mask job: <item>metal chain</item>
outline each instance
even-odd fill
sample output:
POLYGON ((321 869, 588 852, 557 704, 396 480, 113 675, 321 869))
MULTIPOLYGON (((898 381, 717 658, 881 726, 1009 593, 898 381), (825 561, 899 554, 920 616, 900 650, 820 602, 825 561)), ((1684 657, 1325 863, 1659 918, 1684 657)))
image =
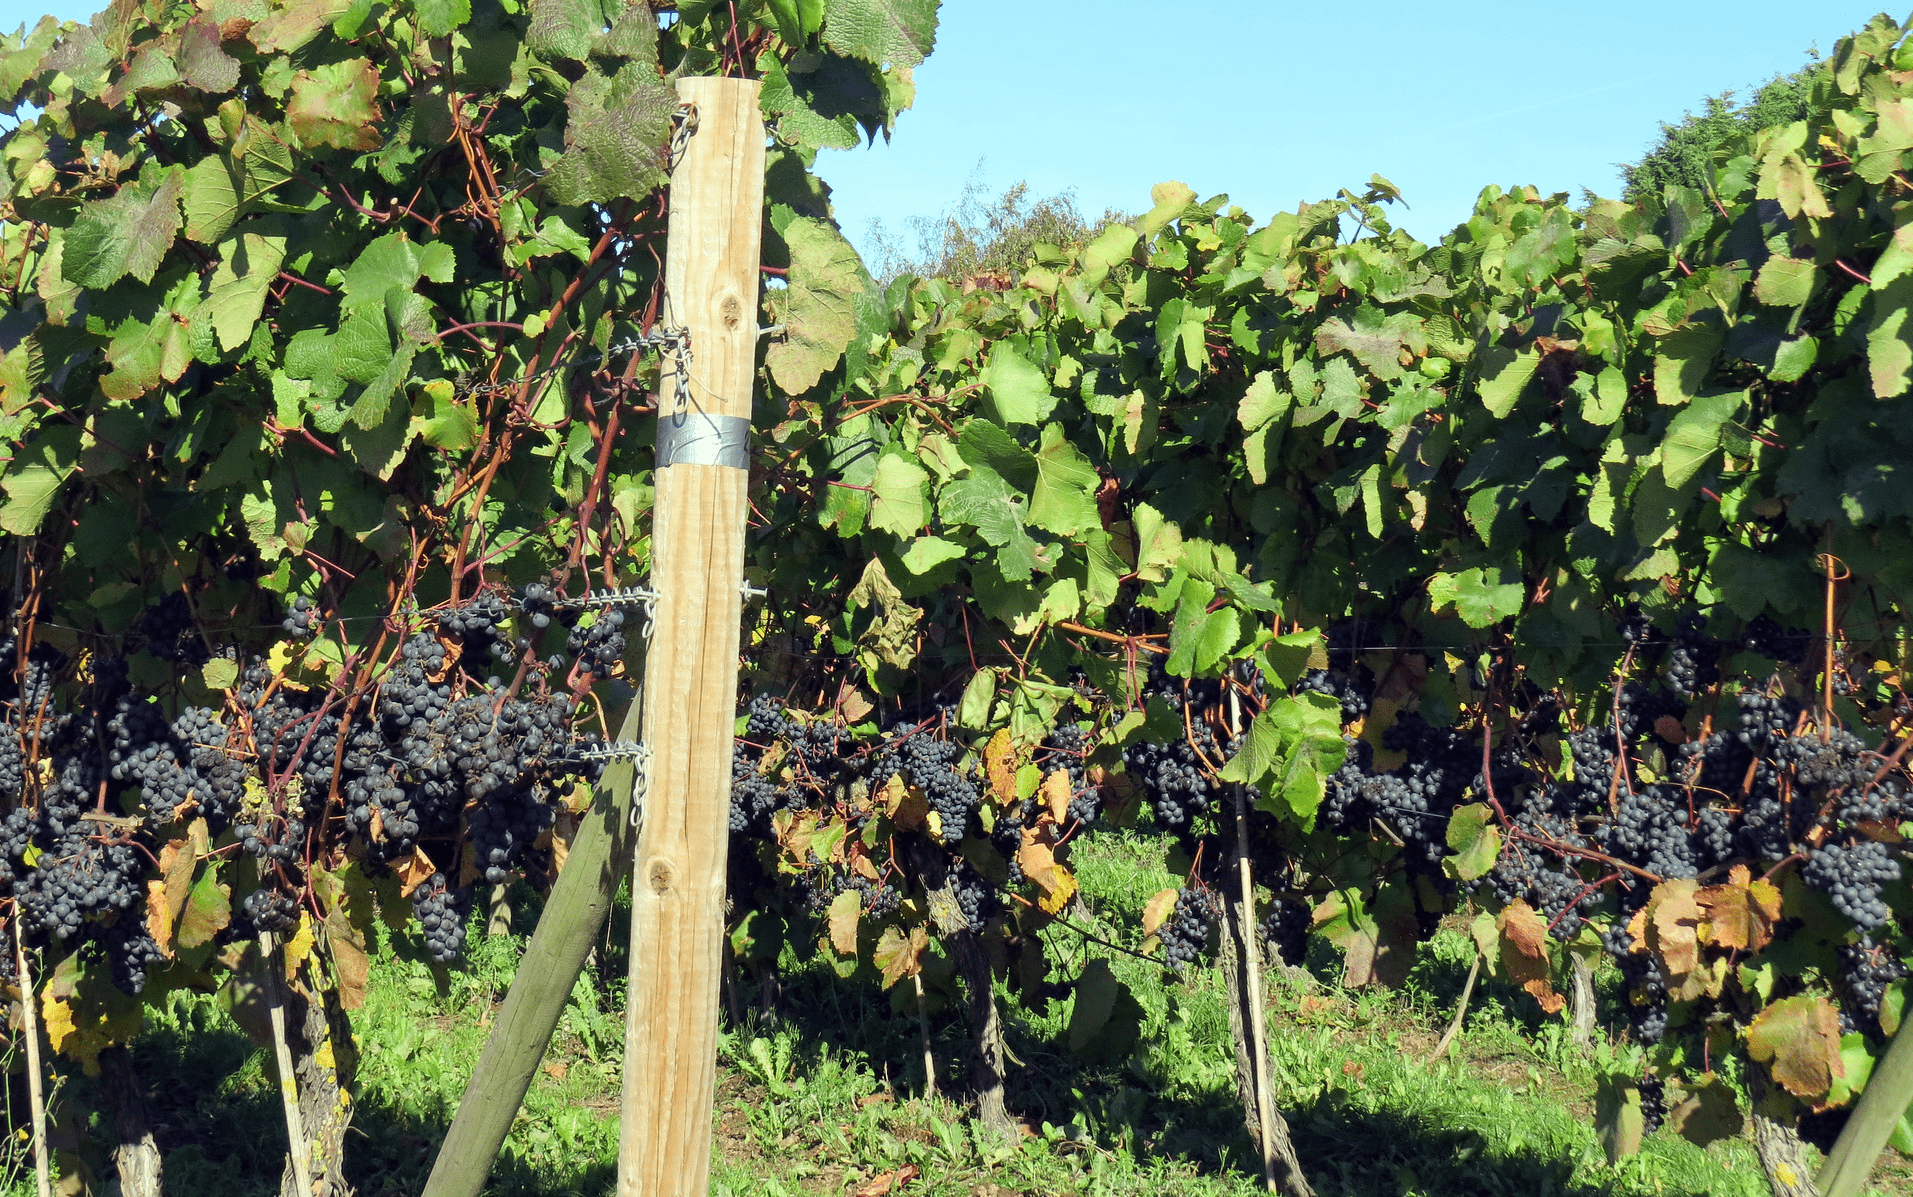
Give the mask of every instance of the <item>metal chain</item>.
POLYGON ((671 117, 672 129, 668 153, 668 168, 674 171, 681 160, 690 139, 698 127, 698 111, 695 103, 679 103, 671 117))
POLYGON ((690 396, 689 369, 692 358, 688 330, 681 326, 669 327, 657 326, 647 333, 612 343, 604 353, 587 353, 565 361, 556 362, 538 371, 510 379, 457 385, 454 392, 456 397, 483 397, 504 393, 576 366, 601 364, 620 354, 655 349, 678 360, 674 377, 674 401, 679 411, 688 407, 690 396))

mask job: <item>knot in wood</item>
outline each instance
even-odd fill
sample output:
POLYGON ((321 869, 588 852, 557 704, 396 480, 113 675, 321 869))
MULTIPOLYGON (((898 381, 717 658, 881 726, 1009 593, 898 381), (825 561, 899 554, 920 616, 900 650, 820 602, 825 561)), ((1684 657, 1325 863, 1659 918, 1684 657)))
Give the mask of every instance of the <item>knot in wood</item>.
POLYGON ((669 860, 657 859, 651 862, 647 870, 647 880, 654 893, 663 895, 669 892, 675 880, 675 869, 669 860))
POLYGON ((729 329, 736 329, 742 321, 744 313, 742 301, 735 292, 725 294, 720 305, 720 314, 723 324, 729 329))

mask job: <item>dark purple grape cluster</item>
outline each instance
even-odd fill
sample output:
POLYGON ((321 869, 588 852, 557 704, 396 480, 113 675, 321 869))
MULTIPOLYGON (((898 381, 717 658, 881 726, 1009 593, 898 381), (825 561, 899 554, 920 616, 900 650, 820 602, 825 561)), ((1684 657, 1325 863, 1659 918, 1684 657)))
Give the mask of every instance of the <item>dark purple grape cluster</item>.
POLYGON ((282 623, 282 629, 289 638, 299 639, 312 635, 318 614, 310 599, 302 595, 296 597, 282 623))
POLYGON ((1871 934, 1861 934, 1853 944, 1840 946, 1837 952, 1846 999, 1841 1003, 1842 1033, 1862 1032, 1874 1037, 1881 1033, 1879 1017, 1887 987, 1909 974, 1907 966, 1886 944, 1878 943, 1871 934))
POLYGON ((1225 757, 1205 722, 1192 722, 1194 746, 1189 735, 1161 744, 1142 740, 1123 749, 1124 770, 1141 788, 1149 800, 1157 823, 1169 830, 1183 830, 1208 811, 1221 786, 1204 767, 1204 759, 1219 766, 1225 757))
POLYGON ((1743 634, 1743 644, 1749 651, 1782 663, 1800 663, 1804 661, 1814 636, 1805 628, 1783 627, 1770 616, 1763 614, 1749 622, 1743 634))
POLYGON ((1284 964, 1291 966, 1300 966, 1306 957, 1308 936, 1312 928, 1312 912, 1306 902, 1294 898, 1279 896, 1272 900, 1260 924, 1260 930, 1267 950, 1284 964))
POLYGON ((1172 911, 1157 933, 1164 948, 1166 966, 1178 973, 1202 962, 1209 955, 1211 925, 1220 917, 1220 902, 1213 890, 1198 887, 1179 890, 1172 911))
POLYGON ((183 591, 174 591, 158 602, 148 607, 142 617, 140 628, 145 638, 147 651, 159 659, 195 668, 207 664, 212 654, 196 628, 189 599, 183 591))
POLYGON ((467 932, 467 923, 474 897, 473 888, 453 889, 443 873, 436 873, 412 892, 412 901, 415 915, 422 929, 428 958, 435 964, 451 964, 461 955, 467 932))

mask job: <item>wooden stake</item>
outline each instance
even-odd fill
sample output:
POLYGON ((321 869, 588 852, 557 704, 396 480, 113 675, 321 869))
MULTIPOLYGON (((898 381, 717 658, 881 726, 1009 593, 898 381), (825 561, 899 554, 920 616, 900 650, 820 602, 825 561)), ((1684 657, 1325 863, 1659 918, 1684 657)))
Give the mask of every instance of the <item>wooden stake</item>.
POLYGON ((38 1197, 51 1197, 50 1168, 47 1149, 46 1113, 42 1080, 42 1065, 39 1048, 39 1022, 34 1003, 34 987, 28 963, 16 900, 13 922, 16 975, 21 990, 28 1073, 30 1113, 32 1123, 33 1149, 38 1197))
POLYGON ((1454 1016, 1429 1058, 1431 1062, 1439 1060, 1447 1054, 1452 1043, 1464 1027, 1466 1014, 1473 988, 1476 982, 1483 959, 1481 952, 1477 949, 1461 993, 1454 1016))
POLYGON ((1267 1133, 1273 1122, 1273 1109, 1265 1070, 1266 1054, 1265 1016, 1257 929, 1254 922, 1254 896, 1243 786, 1232 786, 1234 795, 1240 889, 1241 893, 1245 989, 1250 996, 1249 1015, 1252 1061, 1252 1080, 1259 1124, 1265 1128, 1260 1140, 1266 1186, 1271 1193, 1277 1191, 1276 1166, 1272 1133, 1267 1133))
POLYGON ((912 974, 917 1006, 916 1010, 926 1077, 925 1097, 934 1100, 937 1096, 937 1078, 925 1002, 925 995, 920 972, 912 974))
POLYGON ((289 1146, 289 1157, 298 1192, 303 1195, 313 1194, 309 1155, 299 1100, 298 1083, 288 1044, 283 998, 276 969, 275 940, 272 933, 262 930, 258 934, 270 1026, 272 1035, 289 1146))
POLYGON ((651 585, 659 596, 647 664, 644 739, 652 752, 634 875, 618 1197, 705 1197, 708 1190, 723 933, 733 730, 736 707, 747 496, 746 464, 758 331, 765 137, 754 80, 701 78, 678 80, 680 101, 694 106, 696 124, 672 178, 663 322, 688 334, 689 360, 667 353, 660 383, 660 451, 653 522, 651 585), (680 372, 688 374, 689 394, 680 404, 680 372))

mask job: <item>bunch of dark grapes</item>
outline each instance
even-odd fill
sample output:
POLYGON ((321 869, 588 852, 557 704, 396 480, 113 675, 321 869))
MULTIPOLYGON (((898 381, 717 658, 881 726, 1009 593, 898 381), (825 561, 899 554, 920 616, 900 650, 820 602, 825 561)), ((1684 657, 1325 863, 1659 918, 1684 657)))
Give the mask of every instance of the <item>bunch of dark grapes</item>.
POLYGON ((1744 632, 1743 643, 1749 651, 1782 663, 1799 663, 1804 661, 1814 635, 1805 628, 1784 627, 1769 616, 1764 614, 1750 621, 1744 632))
POLYGON ((1888 924, 1891 913, 1881 895, 1882 886, 1901 877, 1901 866, 1885 844, 1867 838, 1850 843, 1829 843, 1811 850, 1800 874, 1802 881, 1811 888, 1827 894, 1837 909, 1864 933, 1888 924))
POLYGON ((270 888, 261 888, 248 893, 241 901, 240 918, 254 935, 262 932, 280 934, 294 930, 299 920, 299 900, 293 895, 270 888))
POLYGON ((450 964, 460 956, 467 933, 467 919, 472 908, 473 894, 471 887, 452 889, 441 871, 420 885, 411 893, 414 913, 423 931, 428 958, 435 964, 450 964))
POLYGON ((1690 613, 1682 618, 1677 627, 1672 650, 1668 654, 1663 676, 1669 688, 1690 701, 1721 678, 1718 662, 1722 649, 1720 642, 1707 635, 1705 621, 1698 614, 1690 613))
MULTIPOLYGON (((1585 913, 1599 906, 1604 899, 1599 887, 1590 888, 1572 864, 1573 854, 1553 851, 1533 842, 1506 843, 1495 864, 1476 886, 1487 885, 1501 904, 1524 900, 1550 924, 1554 937, 1564 942, 1573 938, 1580 930, 1585 913)), ((1572 819, 1558 813, 1546 791, 1516 810, 1512 820, 1516 828, 1532 836, 1571 848, 1588 848, 1587 840, 1578 832, 1572 819)))
POLYGON ((554 588, 544 583, 529 583, 519 592, 517 598, 518 609, 526 616, 534 628, 541 630, 547 628, 558 611, 559 603, 565 598, 554 588))
POLYGON ((1687 825, 1688 803, 1682 788, 1669 784, 1654 784, 1620 794, 1613 820, 1603 829, 1601 840, 1605 852, 1663 878, 1687 878, 1696 876, 1700 868, 1687 825))
POLYGON ((1306 957, 1308 936, 1312 927, 1312 913, 1307 903, 1294 898, 1279 896, 1272 900, 1260 924, 1260 929, 1265 945, 1282 963, 1291 966, 1300 966, 1306 957))
POLYGON ((196 628, 189 600, 183 591, 175 591, 146 609, 141 621, 141 631, 145 638, 147 650, 157 658, 195 668, 208 663, 211 654, 196 628))
POLYGON ((1664 1079, 1657 1074, 1649 1072, 1638 1083, 1644 1134, 1651 1135, 1657 1132, 1664 1123, 1666 1115, 1666 1088, 1664 1079))
POLYGON ((966 927, 973 931, 981 931, 997 911, 999 903, 997 893, 987 880, 966 862, 959 861, 952 870, 949 879, 949 890, 966 927))
POLYGON ((302 595, 295 598, 281 626, 288 637, 297 639, 312 635, 318 612, 314 609, 310 599, 302 595))
POLYGON ((1854 944, 1840 946, 1838 956, 1845 993, 1852 1001, 1841 1003, 1842 1033, 1864 1032, 1870 1036, 1880 1033, 1879 1014, 1887 988, 1896 981, 1908 975, 1908 968, 1887 946, 1877 943, 1871 935, 1862 934, 1854 944))
POLYGON ((589 626, 572 628, 567 639, 567 650, 576 659, 578 676, 595 680, 609 678, 623 655, 625 613, 616 607, 600 610, 589 626))
POLYGON ((902 900, 902 892, 894 882, 884 879, 873 881, 862 875, 854 872, 848 875, 846 888, 858 893, 863 911, 872 918, 881 919, 886 918, 898 910, 902 900))
POLYGON ((880 753, 872 784, 881 785, 900 773, 908 784, 923 792, 936 819, 936 832, 939 842, 949 847, 962 841, 983 794, 976 782, 955 766, 963 748, 956 742, 938 738, 926 732, 910 732, 890 742, 880 753))
POLYGON ((1205 887, 1182 888, 1178 893, 1173 909, 1157 933, 1164 947, 1167 967, 1178 973, 1184 972, 1189 966, 1200 963, 1208 954, 1211 924, 1220 917, 1220 904, 1214 892, 1205 887))
POLYGON ((1087 824, 1093 822, 1098 813, 1098 787, 1087 783, 1085 761, 1089 749, 1090 729, 1079 723, 1059 723, 1040 747, 1038 763, 1049 770, 1060 766, 1068 771, 1071 796, 1068 811, 1069 821, 1087 824))
POLYGON ((1205 770, 1202 757, 1218 765, 1224 758, 1207 724, 1193 723, 1193 737, 1203 753, 1200 757, 1186 735, 1163 745, 1142 740, 1125 748, 1123 756, 1126 773, 1139 784, 1151 802, 1156 821, 1169 830, 1188 828, 1194 819, 1206 813, 1221 787, 1205 770))

